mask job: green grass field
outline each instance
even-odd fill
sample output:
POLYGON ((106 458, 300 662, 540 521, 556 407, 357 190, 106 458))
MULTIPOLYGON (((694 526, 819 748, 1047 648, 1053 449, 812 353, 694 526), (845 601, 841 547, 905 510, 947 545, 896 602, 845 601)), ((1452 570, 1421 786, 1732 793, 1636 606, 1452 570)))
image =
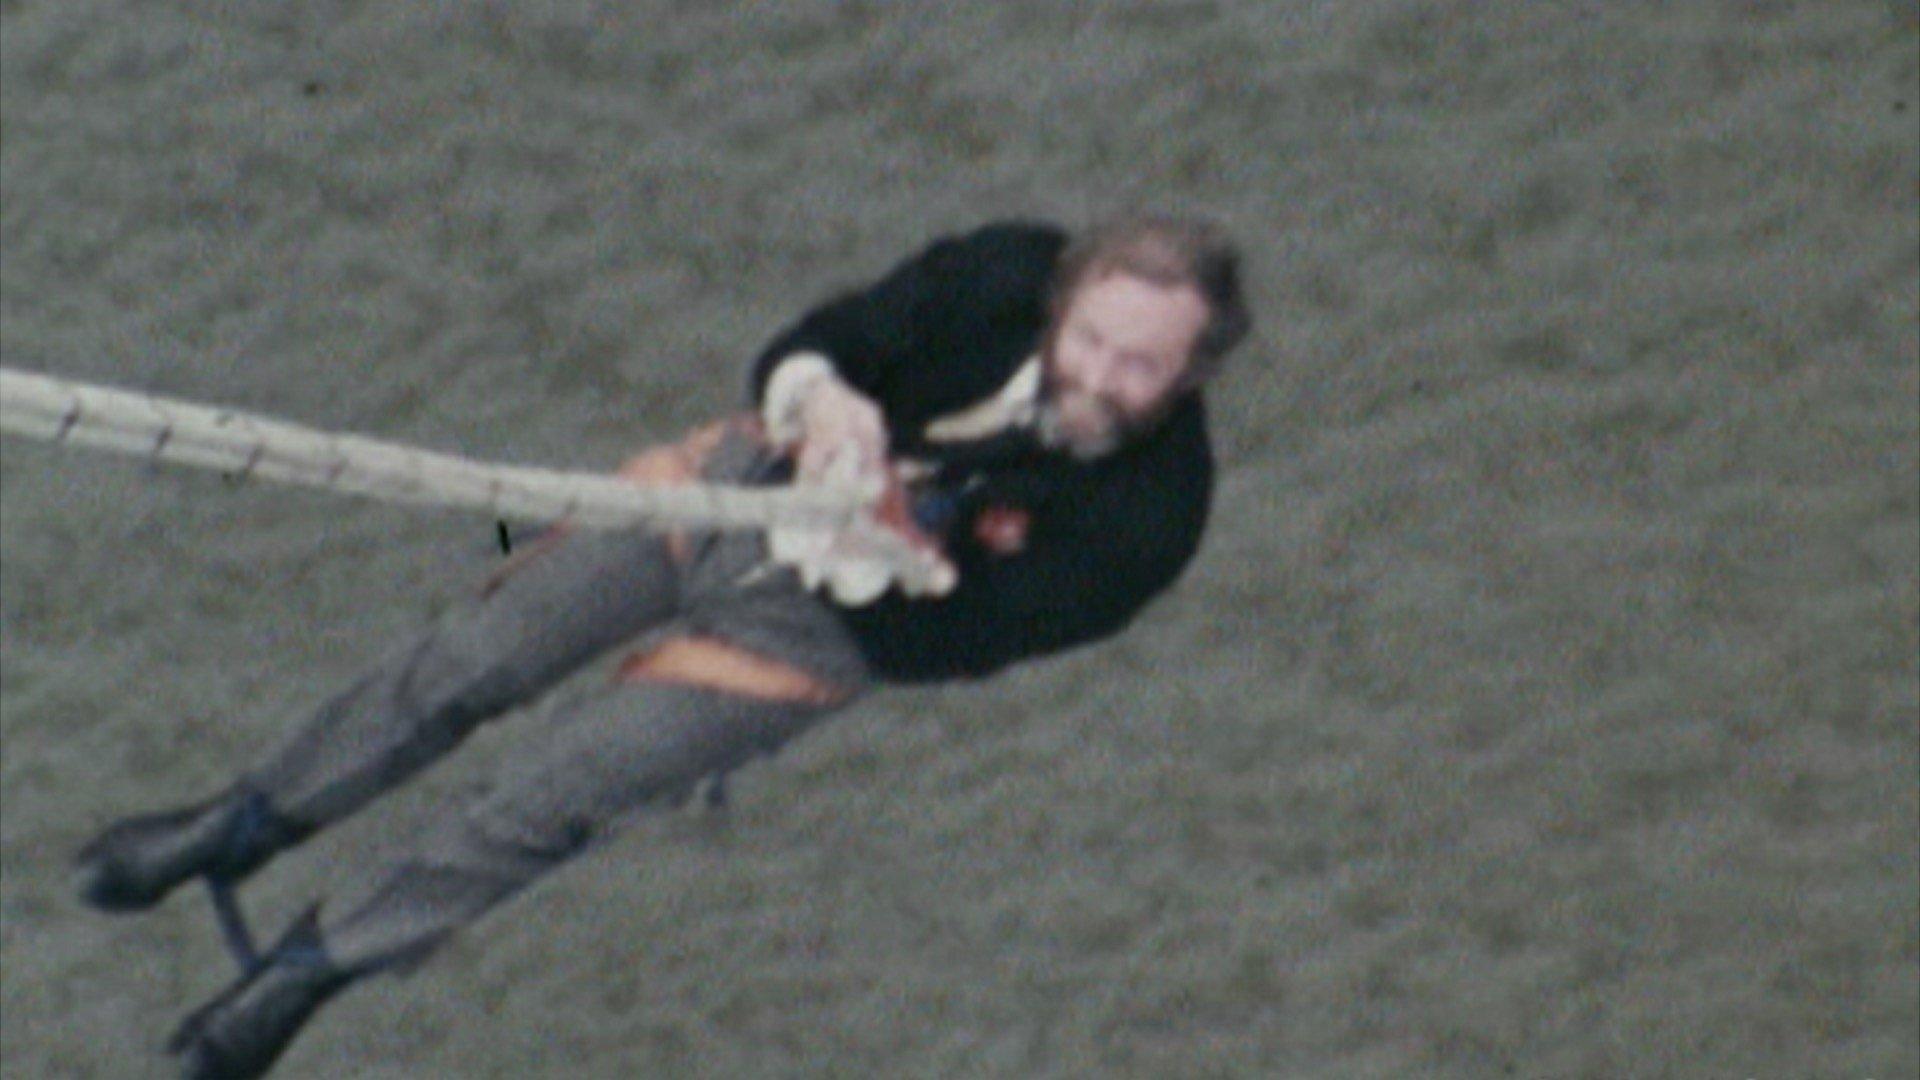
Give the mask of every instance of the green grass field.
MULTIPOLYGON (((376 980, 328 1008, 284 1059, 283 1077, 1197 1076, 1912 1077, 1920 1070, 1920 752, 1920 19, 1910 1, 1587 3, 1253 0, 973 5, 874 1, 207 4, 0 0, 0 356, 10 365, 159 391, 496 459, 592 469, 740 403, 745 358, 790 315, 945 232, 1011 213, 1075 222, 1141 201, 1212 210, 1244 239, 1260 330, 1210 397, 1223 475, 1209 540, 1189 575, 1124 638, 976 686, 882 694, 736 782, 731 811, 656 816, 498 912, 407 980, 376 980)), ((0 1073, 25 1078, 167 1076, 158 1047, 176 1019, 229 978, 205 903, 191 890, 143 919, 102 919, 71 896, 71 853, 110 819, 206 794, 494 564, 491 522, 256 488, 8 440, 0 486, 0 1073)), ((271 931, 352 866, 390 858, 542 726, 537 707, 487 729, 453 761, 263 873, 247 901, 271 931)))

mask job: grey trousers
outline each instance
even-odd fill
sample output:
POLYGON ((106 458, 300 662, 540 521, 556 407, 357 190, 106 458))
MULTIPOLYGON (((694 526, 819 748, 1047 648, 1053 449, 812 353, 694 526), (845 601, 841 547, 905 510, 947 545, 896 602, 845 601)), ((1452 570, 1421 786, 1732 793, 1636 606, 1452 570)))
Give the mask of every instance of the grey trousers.
MULTIPOLYGON (((793 572, 765 564, 765 538, 753 533, 696 534, 689 562, 676 562, 662 533, 640 528, 574 534, 528 561, 493 591, 459 606, 317 711, 283 748, 245 777, 284 815, 318 827, 344 817, 455 748, 479 724, 533 698, 609 649, 683 631, 713 636, 783 660, 857 694, 870 682, 861 654, 827 602, 803 590, 793 572)), ((776 702, 666 684, 613 683, 567 698, 486 796, 445 818, 354 910, 322 926, 331 956, 349 969, 369 970, 422 957, 450 933, 599 839, 638 808, 681 801, 701 780, 772 752, 832 712, 830 707, 776 702)), ((728 440, 709 463, 708 476, 750 482, 768 467, 767 458, 742 440, 728 440)))

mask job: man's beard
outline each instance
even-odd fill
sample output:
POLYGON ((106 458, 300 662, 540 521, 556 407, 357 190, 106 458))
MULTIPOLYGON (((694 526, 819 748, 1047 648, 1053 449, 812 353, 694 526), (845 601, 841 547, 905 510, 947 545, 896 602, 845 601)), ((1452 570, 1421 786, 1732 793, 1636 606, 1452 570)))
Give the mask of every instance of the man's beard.
POLYGON ((1047 447, 1064 450, 1076 459, 1089 461, 1109 454, 1122 443, 1127 427, 1124 416, 1111 402, 1097 396, 1074 391, 1072 402, 1065 401, 1065 393, 1045 391, 1038 405, 1036 427, 1040 442, 1047 447), (1069 427, 1068 413, 1099 416, 1098 422, 1091 431, 1085 421, 1069 427))
POLYGON ((1048 357, 1043 357, 1041 382, 1035 419, 1036 432, 1042 445, 1064 451, 1080 461, 1090 461, 1110 454, 1130 439, 1153 428, 1169 410, 1170 401, 1165 401, 1142 415, 1129 414, 1123 405, 1107 397, 1070 386, 1057 376, 1048 357))

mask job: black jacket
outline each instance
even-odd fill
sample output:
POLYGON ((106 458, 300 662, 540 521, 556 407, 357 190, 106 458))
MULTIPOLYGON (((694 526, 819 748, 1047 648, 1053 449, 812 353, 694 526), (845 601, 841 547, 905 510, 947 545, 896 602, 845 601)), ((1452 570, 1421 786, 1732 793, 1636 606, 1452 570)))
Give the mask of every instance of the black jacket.
POLYGON ((827 355, 843 379, 878 402, 890 426, 894 453, 942 465, 930 504, 947 508, 936 523, 960 578, 952 594, 938 599, 907 599, 894 590, 872 604, 841 611, 879 677, 903 682, 986 675, 1011 663, 1112 635, 1179 575, 1198 547, 1210 500, 1213 466, 1200 398, 1191 394, 1175 406, 1160 426, 1099 460, 1087 463, 1043 448, 1025 432, 968 446, 927 441, 927 424, 994 395, 1037 350, 1047 324, 1049 287, 1067 236, 1050 224, 1002 223, 939 241, 868 288, 828 301, 779 334, 758 357, 752 376, 756 402, 777 363, 797 351, 827 355), (1022 509, 1032 516, 1025 549, 1015 555, 996 555, 974 539, 972 525, 979 513, 993 507, 1022 509))

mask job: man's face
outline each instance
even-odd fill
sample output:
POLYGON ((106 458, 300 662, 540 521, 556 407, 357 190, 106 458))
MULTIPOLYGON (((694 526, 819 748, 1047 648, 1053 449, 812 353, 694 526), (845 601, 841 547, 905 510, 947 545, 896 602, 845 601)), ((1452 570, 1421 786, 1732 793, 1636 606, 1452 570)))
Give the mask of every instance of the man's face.
POLYGON ((1069 298, 1050 337, 1042 363, 1043 381, 1040 421, 1042 438, 1086 460, 1115 449, 1128 435, 1157 421, 1186 366, 1209 314, 1206 302, 1191 285, 1165 286, 1119 271, 1083 281, 1069 298))

